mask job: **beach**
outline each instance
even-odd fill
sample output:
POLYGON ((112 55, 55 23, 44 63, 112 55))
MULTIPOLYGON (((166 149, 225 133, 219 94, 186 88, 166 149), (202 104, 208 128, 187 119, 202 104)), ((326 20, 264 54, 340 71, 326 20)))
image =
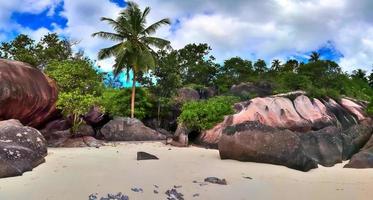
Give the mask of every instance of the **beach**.
POLYGON ((89 195, 94 194, 98 197, 107 196, 108 193, 115 194, 121 192, 131 199, 167 199, 165 192, 173 188, 184 195, 184 199, 230 199, 234 200, 265 199, 316 199, 361 200, 373 198, 373 169, 344 169, 342 163, 329 168, 323 167, 306 172, 297 171, 282 166, 220 159, 218 150, 195 147, 179 148, 165 145, 161 142, 123 142, 119 143, 110 143, 106 146, 99 148, 49 148, 46 162, 21 176, 9 178, 0 179, 0 200, 19 200, 23 199, 34 200, 81 200, 88 199, 89 195), (140 150, 157 156, 160 160, 148 160, 136 161, 136 154, 140 150), (228 185, 221 185, 203 182, 206 177, 216 177, 226 179, 228 185))

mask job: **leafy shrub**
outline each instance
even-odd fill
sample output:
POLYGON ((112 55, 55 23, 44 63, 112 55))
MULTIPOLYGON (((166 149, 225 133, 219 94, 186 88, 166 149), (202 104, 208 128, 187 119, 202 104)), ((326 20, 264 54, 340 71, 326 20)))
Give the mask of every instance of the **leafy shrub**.
POLYGON ((371 100, 367 107, 366 111, 368 115, 373 116, 373 100, 371 100))
POLYGON ((86 94, 81 94, 81 93, 77 91, 72 91, 74 92, 61 92, 59 95, 57 103, 57 108, 62 110, 62 112, 65 116, 69 116, 70 115, 73 119, 73 125, 71 131, 73 133, 76 131, 83 122, 83 121, 80 116, 88 112, 92 105, 97 105, 98 101, 99 101, 98 98, 93 96, 94 95, 86 94))
POLYGON ((198 101, 194 101, 188 102, 183 105, 181 114, 178 119, 178 123, 182 123, 189 128, 199 131, 208 129, 212 127, 219 122, 223 121, 225 115, 233 114, 234 112, 232 105, 239 100, 237 97, 227 96, 219 96, 206 100, 198 101))
MULTIPOLYGON (((125 88, 121 89, 106 88, 102 95, 101 104, 104 108, 106 112, 113 116, 130 116, 131 111, 130 109, 131 93, 131 89, 125 88)), ((136 109, 135 110, 135 118, 142 119, 152 114, 152 110, 153 104, 152 100, 147 90, 143 88, 136 88, 135 105, 136 109)))
POLYGON ((100 95, 101 91, 103 87, 102 80, 102 76, 93 68, 93 64, 87 60, 67 60, 63 61, 55 61, 50 63, 47 67, 45 71, 48 76, 54 79, 57 83, 60 92, 69 92, 78 91, 82 94, 100 95))

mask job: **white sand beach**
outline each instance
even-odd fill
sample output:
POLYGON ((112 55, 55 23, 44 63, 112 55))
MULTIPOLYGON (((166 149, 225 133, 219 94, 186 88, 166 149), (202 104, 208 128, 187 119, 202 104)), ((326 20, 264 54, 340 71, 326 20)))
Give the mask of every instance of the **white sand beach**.
POLYGON ((98 193, 98 197, 104 196, 108 193, 116 193, 121 192, 129 196, 129 199, 166 199, 165 191, 175 186, 182 186, 176 190, 184 194, 184 199, 201 199, 205 200, 214 199, 246 200, 275 199, 316 199, 361 200, 373 198, 373 169, 344 169, 342 163, 330 168, 321 167, 305 173, 279 166, 230 160, 220 160, 218 151, 205 149, 196 147, 182 148, 167 146, 160 142, 139 142, 135 143, 118 143, 113 146, 107 146, 99 148, 50 148, 45 163, 19 177, 0 179, 0 200, 86 200, 91 193, 98 193), (156 155, 160 160, 136 161, 136 151, 144 151, 156 155), (205 178, 212 176, 226 179, 229 185, 200 184, 205 178), (142 188, 144 192, 134 192, 130 188, 142 188), (160 192, 155 195, 154 190, 160 192), (158 190, 154 185, 159 186, 158 190))

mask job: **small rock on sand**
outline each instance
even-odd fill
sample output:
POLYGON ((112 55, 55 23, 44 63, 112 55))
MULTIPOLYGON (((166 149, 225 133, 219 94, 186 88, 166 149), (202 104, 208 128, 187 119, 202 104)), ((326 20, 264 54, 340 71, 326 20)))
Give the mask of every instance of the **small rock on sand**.
POLYGON ((130 189, 134 192, 143 192, 143 189, 141 188, 132 188, 130 189))
POLYGON ((214 184, 227 185, 227 183, 225 179, 220 179, 216 177, 208 177, 203 180, 206 182, 212 183, 214 184))
POLYGON ((151 154, 144 152, 137 152, 137 160, 158 160, 159 158, 151 154))
POLYGON ((118 194, 107 194, 107 197, 103 197, 99 198, 97 196, 98 194, 97 193, 89 195, 88 200, 129 200, 129 197, 127 195, 123 195, 120 191, 118 194))
POLYGON ((184 200, 183 194, 179 192, 174 188, 170 190, 168 190, 164 193, 167 195, 167 200, 184 200))

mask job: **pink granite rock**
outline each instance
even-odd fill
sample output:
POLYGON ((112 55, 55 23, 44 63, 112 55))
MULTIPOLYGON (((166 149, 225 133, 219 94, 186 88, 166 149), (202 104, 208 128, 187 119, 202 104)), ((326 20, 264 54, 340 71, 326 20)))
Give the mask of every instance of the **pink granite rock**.
POLYGON ((364 113, 364 108, 360 105, 356 103, 351 100, 344 98, 342 98, 339 103, 346 109, 350 112, 356 116, 359 121, 365 120, 367 118, 364 113))
POLYGON ((327 126, 332 125, 333 123, 334 118, 328 115, 327 112, 326 107, 317 99, 313 99, 313 103, 307 96, 301 95, 294 100, 294 106, 299 115, 304 119, 310 122, 312 127, 312 129, 320 129, 327 126))

